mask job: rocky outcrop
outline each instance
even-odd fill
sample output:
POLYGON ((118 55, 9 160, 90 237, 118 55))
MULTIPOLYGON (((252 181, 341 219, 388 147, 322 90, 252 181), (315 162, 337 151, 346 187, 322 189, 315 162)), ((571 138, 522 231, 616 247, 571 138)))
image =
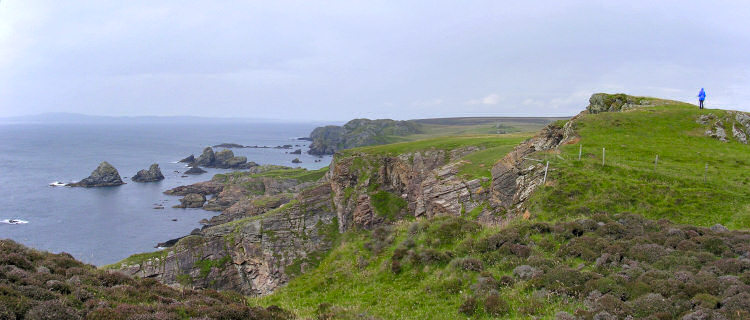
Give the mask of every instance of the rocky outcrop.
POLYGON ((188 164, 193 167, 197 166, 226 169, 245 169, 257 166, 259 165, 254 162, 247 162, 247 158, 243 156, 235 156, 231 150, 223 150, 215 153, 211 147, 206 147, 200 156, 192 163, 188 164))
POLYGON ((298 158, 296 158, 291 161, 291 162, 295 164, 298 164, 303 162, 298 158))
POLYGON ((195 162, 195 158, 194 155, 191 154, 191 155, 179 161, 181 163, 186 163, 190 164, 195 162))
POLYGON ((386 136, 400 136, 418 133, 422 131, 421 127, 418 123, 410 121, 398 121, 387 119, 372 120, 366 119, 356 119, 348 122, 343 126, 328 126, 315 128, 310 135, 312 142, 308 153, 314 155, 329 155, 333 154, 338 150, 370 145, 387 143, 386 136))
POLYGON ((99 166, 92 172, 90 176, 78 182, 67 184, 67 186, 76 187, 101 187, 118 186, 124 184, 117 170, 112 165, 105 161, 99 164, 99 166))
POLYGON ((727 133, 727 129, 731 127, 731 138, 743 144, 748 144, 748 134, 750 134, 750 116, 744 112, 734 111, 728 111, 722 116, 718 116, 712 113, 700 115, 696 120, 696 123, 707 126, 705 133, 706 136, 716 139, 722 142, 726 142, 730 141, 730 137, 727 133))
POLYGON ((362 153, 344 157, 337 157, 327 176, 334 194, 333 200, 336 208, 341 233, 353 227, 369 229, 388 221, 390 216, 396 219, 404 215, 412 215, 418 217, 432 217, 438 215, 462 215, 477 209, 478 219, 493 220, 489 211, 483 206, 489 198, 489 181, 480 179, 466 181, 458 175, 458 170, 463 163, 458 160, 467 153, 479 150, 474 147, 450 151, 440 150, 427 150, 393 156, 366 154, 362 153), (392 202, 404 201, 403 210, 387 213, 377 212, 372 197, 383 192, 387 193, 392 202))
POLYGON ((224 143, 216 145, 212 146, 215 148, 245 148, 245 146, 239 144, 233 143, 224 143))
POLYGON ((604 112, 621 112, 644 107, 648 107, 672 103, 673 101, 650 98, 642 97, 637 97, 624 94, 616 94, 596 93, 591 96, 589 100, 589 105, 586 109, 589 113, 594 114, 604 112))
POLYGON ((211 195, 216 194, 222 191, 225 185, 220 181, 214 178, 213 180, 201 182, 189 185, 183 186, 179 186, 163 192, 168 195, 184 196, 191 193, 196 193, 204 195, 211 195))
POLYGON ((544 128, 538 135, 525 141, 516 147, 493 166, 492 171, 491 197, 490 202, 493 208, 514 215, 523 211, 525 202, 543 181, 545 165, 539 160, 535 160, 532 156, 536 152, 556 149, 561 145, 574 141, 576 137, 574 127, 577 120, 584 113, 572 118, 563 125, 559 123, 553 123, 544 128))
POLYGON ((207 171, 202 169, 199 167, 195 166, 190 168, 184 172, 185 174, 194 175, 202 174, 207 172, 207 171))
POLYGON ((197 193, 189 193, 182 198, 179 205, 173 206, 176 208, 199 208, 203 206, 206 201, 205 195, 197 193))
POLYGON ((153 182, 163 180, 164 176, 160 170, 159 165, 155 163, 156 164, 152 164, 148 170, 141 170, 136 173, 131 179, 136 182, 153 182))
POLYGON ((120 271, 143 278, 154 278, 169 285, 196 288, 207 288, 236 291, 246 295, 260 295, 269 293, 289 281, 290 277, 303 272, 319 261, 321 252, 328 250, 337 236, 337 220, 332 206, 330 185, 321 184, 300 193, 295 200, 275 210, 259 216, 238 220, 204 229, 197 235, 193 235, 180 239, 174 247, 168 249, 163 256, 122 266, 120 271))

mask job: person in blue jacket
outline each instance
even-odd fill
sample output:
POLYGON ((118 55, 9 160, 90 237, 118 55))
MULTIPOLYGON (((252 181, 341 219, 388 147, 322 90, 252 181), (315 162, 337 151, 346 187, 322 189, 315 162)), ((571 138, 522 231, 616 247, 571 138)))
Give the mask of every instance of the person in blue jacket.
POLYGON ((701 89, 698 95, 699 101, 700 109, 703 109, 704 105, 704 101, 706 97, 706 94, 704 88, 701 88, 701 89))

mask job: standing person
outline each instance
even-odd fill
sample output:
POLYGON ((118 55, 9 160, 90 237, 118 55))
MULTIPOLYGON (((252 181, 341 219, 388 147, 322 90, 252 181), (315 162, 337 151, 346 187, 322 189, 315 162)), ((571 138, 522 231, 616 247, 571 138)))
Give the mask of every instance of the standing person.
POLYGON ((704 101, 706 97, 706 94, 704 88, 701 88, 701 89, 698 95, 699 101, 700 109, 703 109, 704 105, 704 101))

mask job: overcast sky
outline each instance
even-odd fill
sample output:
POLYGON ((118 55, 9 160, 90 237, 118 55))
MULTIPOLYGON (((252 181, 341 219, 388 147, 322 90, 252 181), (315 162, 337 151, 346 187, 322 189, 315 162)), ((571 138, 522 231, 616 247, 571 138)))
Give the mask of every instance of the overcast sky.
POLYGON ((0 0, 0 117, 53 112, 70 112, 97 115, 174 115, 246 117, 300 120, 346 120, 356 117, 403 119, 454 116, 549 116, 572 115, 584 108, 592 92, 619 92, 693 101, 702 86, 708 91, 707 105, 750 111, 750 4, 746 1, 364 1, 301 1, 77 0, 0 0))

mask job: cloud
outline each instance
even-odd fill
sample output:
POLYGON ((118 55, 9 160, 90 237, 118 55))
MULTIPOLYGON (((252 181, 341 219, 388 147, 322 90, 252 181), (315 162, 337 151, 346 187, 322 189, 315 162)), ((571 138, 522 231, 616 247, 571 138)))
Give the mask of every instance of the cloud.
POLYGON ((466 104, 475 105, 479 104, 490 105, 495 105, 501 102, 504 98, 499 95, 494 93, 492 93, 480 99, 473 99, 466 102, 466 104))

